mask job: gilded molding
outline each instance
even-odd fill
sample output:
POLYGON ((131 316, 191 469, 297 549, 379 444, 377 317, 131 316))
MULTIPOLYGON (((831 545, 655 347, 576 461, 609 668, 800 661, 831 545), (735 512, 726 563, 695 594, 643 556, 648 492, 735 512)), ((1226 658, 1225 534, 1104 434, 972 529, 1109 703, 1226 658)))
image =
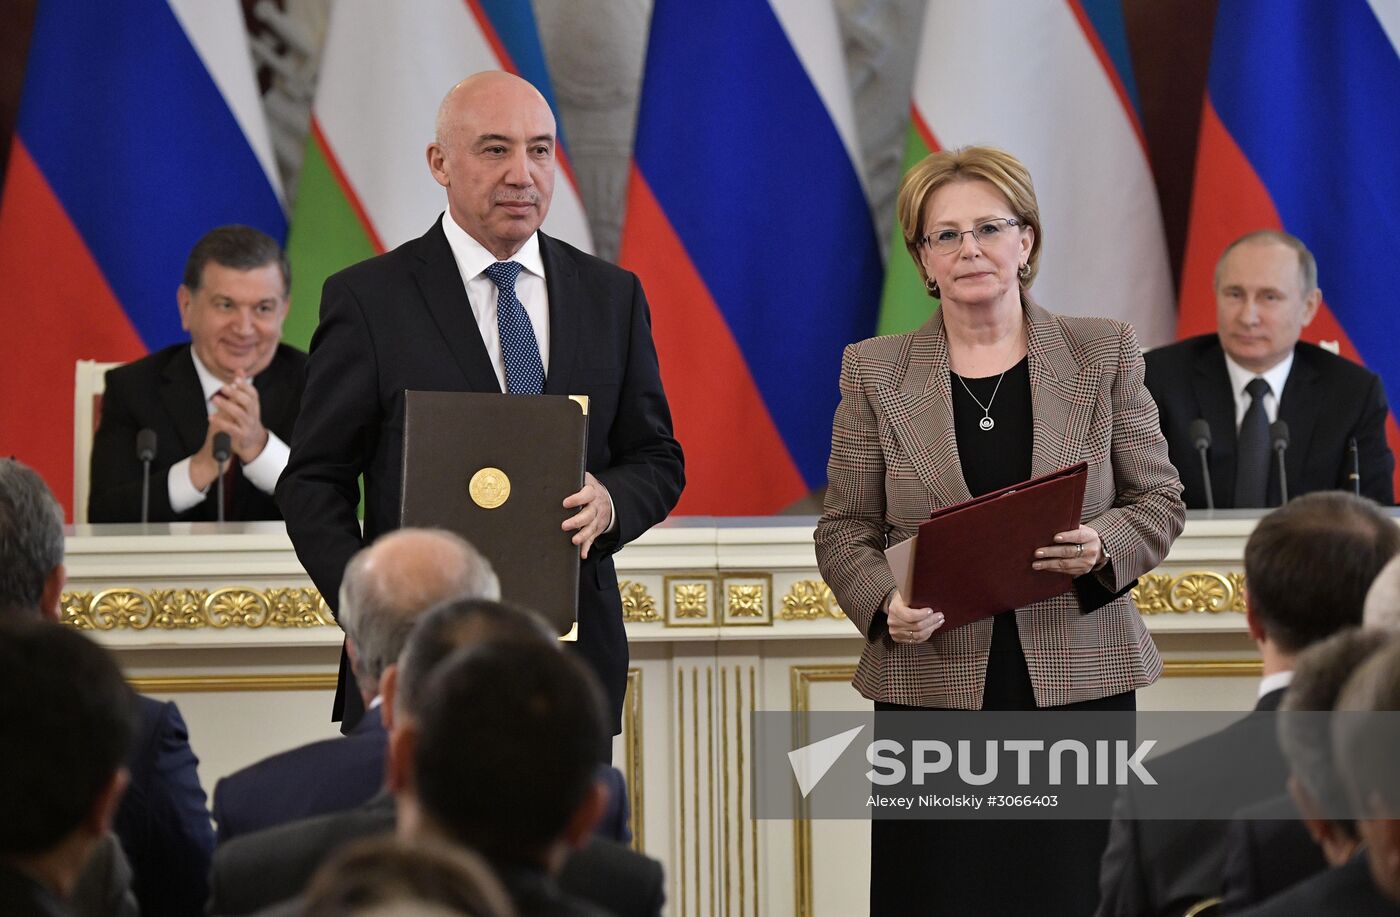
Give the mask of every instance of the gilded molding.
POLYGON ((708 596, 708 584, 702 582, 676 584, 673 588, 673 599, 677 618, 702 618, 707 616, 708 596))
POLYGON ((846 616, 837 604, 829 587, 822 580, 797 580, 782 600, 782 609, 778 616, 782 620, 817 620, 829 618, 842 619, 846 616))
POLYGON ((132 689, 143 694, 171 694, 233 692, 294 691, 312 690, 317 691, 335 691, 339 676, 333 671, 328 673, 252 674, 171 676, 152 676, 129 678, 128 682, 132 689))
POLYGON ((645 853, 644 828, 645 824, 644 809, 645 803, 643 762, 642 685, 643 671, 635 666, 628 669, 623 712, 624 728, 624 762, 629 800, 629 815, 632 834, 631 847, 639 853, 645 853))
MULTIPOLYGON (((796 917, 812 917, 815 907, 811 823, 807 799, 798 799, 798 817, 793 820, 794 840, 794 888, 796 917)), ((799 715, 809 712, 811 703, 810 692, 811 684, 827 682, 848 682, 855 676, 856 666, 848 664, 823 664, 819 665, 790 665, 790 691, 791 709, 799 715)), ((806 716, 794 716, 794 748, 807 745, 806 716)))
POLYGON ((761 584, 736 584, 728 586, 728 614, 732 617, 763 617, 765 609, 765 587, 761 584))
POLYGON ((155 589, 115 588, 95 592, 66 592, 61 597, 63 623, 85 630, 162 630, 294 628, 338 626, 328 607, 315 588, 276 588, 261 590, 244 587, 224 587, 215 589, 155 589))
POLYGON ((619 580, 624 623, 647 623, 659 621, 661 618, 656 609, 656 602, 643 583, 627 580, 619 580))
POLYGON ((1227 613, 1243 613, 1245 609, 1245 589, 1244 574, 1236 572, 1223 574, 1212 571, 1192 571, 1174 577, 1166 574, 1146 574, 1140 577, 1138 585, 1131 591, 1133 600, 1143 615, 1202 613, 1212 614, 1227 613))

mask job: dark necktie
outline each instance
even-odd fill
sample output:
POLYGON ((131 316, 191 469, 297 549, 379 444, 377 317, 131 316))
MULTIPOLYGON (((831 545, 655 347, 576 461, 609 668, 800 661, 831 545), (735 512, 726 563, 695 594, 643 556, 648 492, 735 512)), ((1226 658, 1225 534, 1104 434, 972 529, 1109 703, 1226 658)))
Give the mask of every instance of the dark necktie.
POLYGON ((497 321, 508 394, 543 394, 545 378, 539 347, 529 318, 515 292, 515 282, 523 267, 515 261, 493 263, 483 271, 498 288, 497 321))
POLYGON ((1237 448, 1234 507, 1239 508, 1266 507, 1269 470, 1269 423, 1263 399, 1271 390, 1269 385, 1262 377, 1256 377, 1247 384, 1246 391, 1252 398, 1240 426, 1237 442, 1237 448))

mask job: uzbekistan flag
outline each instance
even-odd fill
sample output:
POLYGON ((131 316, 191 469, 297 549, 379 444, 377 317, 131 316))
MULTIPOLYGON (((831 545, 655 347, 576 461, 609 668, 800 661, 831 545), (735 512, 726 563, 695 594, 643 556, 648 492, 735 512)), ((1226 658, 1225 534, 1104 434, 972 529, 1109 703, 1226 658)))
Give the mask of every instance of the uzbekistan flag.
MULTIPOLYGON (((530 4, 511 0, 417 0, 408 4, 366 0, 339 0, 334 7, 323 55, 311 126, 297 190, 288 250, 293 268, 293 309, 285 328, 285 339, 305 349, 317 324, 321 288, 328 275, 422 235, 445 206, 445 193, 429 173, 425 150, 433 139, 437 108, 448 90, 462 78, 482 70, 503 69, 531 81, 558 115, 530 4)), ((559 172, 544 231, 590 252, 593 242, 564 147, 560 124, 558 151, 559 172)))
POLYGON ((235 0, 129 0, 123 3, 41 0, 37 10, 23 92, 0 208, 0 317, 8 357, 0 365, 0 454, 15 455, 38 470, 72 514, 74 361, 128 361, 184 338, 175 300, 190 247, 209 229, 229 222, 251 225, 282 241, 287 231, 274 162, 239 5, 235 0))
POLYGON ((1282 229, 1300 238, 1315 255, 1324 303, 1303 336, 1309 342, 1336 341, 1344 357, 1366 365, 1381 376, 1393 412, 1387 426, 1391 450, 1400 454, 1394 409, 1400 402, 1400 324, 1392 281, 1400 256, 1400 34, 1400 4, 1392 0, 1339 0, 1324 4, 1303 0, 1234 0, 1219 5, 1201 128, 1180 300, 1179 333, 1183 338, 1216 330, 1213 273, 1219 254, 1234 239, 1256 229, 1282 229))
POLYGON ((641 277, 650 301, 664 382, 687 463, 687 486, 676 513, 725 515, 766 514, 781 510, 824 485, 843 346, 872 334, 883 269, 859 166, 854 121, 834 7, 800 0, 720 0, 702 5, 680 0, 656 0, 651 26, 619 261, 641 277))
MULTIPOLYGON (((1143 135, 1119 0, 981 0, 975 3, 931 3, 925 15, 915 77, 905 171, 930 152, 970 145, 992 145, 1020 158, 1031 173, 1041 213, 1045 246, 1032 294, 1045 308, 1065 314, 1105 316, 1132 323, 1145 347, 1172 340, 1174 317, 1170 271, 1158 202, 1143 135)), ((920 326, 933 306, 907 253, 896 220, 879 324, 880 333, 901 333, 920 326)))

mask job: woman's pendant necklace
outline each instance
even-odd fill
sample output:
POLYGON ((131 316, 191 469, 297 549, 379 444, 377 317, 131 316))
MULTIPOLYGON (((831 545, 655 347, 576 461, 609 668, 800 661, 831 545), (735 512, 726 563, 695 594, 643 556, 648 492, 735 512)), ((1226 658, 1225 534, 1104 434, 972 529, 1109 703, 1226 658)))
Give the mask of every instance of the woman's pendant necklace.
POLYGON ((995 425, 995 421, 990 415, 990 409, 998 392, 1002 380, 1007 370, 1004 370, 999 377, 989 400, 985 405, 973 393, 961 376, 953 373, 967 393, 979 407, 983 409, 984 415, 978 423, 979 428, 984 432, 991 431, 995 425))

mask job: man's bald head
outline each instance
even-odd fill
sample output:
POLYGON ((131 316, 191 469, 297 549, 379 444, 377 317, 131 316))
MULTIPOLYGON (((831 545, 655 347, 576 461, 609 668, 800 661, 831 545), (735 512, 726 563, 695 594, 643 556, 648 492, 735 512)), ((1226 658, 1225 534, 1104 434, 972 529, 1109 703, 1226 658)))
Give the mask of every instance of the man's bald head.
POLYGON ((1363 608, 1363 626, 1391 631, 1400 631, 1400 557, 1396 557, 1386 564, 1368 589, 1363 608))
POLYGON ((355 675, 367 700, 377 693, 379 679, 384 669, 396 660, 416 619, 429 609, 445 601, 462 598, 500 598, 499 582, 488 561, 462 538, 446 530, 409 528, 391 532, 357 553, 347 565, 341 589, 338 619, 353 646, 355 675))
POLYGON ((529 82, 503 71, 487 71, 469 76, 450 89, 439 107, 434 140, 427 148, 427 160, 433 177, 447 192, 449 218, 499 260, 509 260, 540 226, 548 212, 554 183, 557 128, 555 118, 543 96, 529 82))

